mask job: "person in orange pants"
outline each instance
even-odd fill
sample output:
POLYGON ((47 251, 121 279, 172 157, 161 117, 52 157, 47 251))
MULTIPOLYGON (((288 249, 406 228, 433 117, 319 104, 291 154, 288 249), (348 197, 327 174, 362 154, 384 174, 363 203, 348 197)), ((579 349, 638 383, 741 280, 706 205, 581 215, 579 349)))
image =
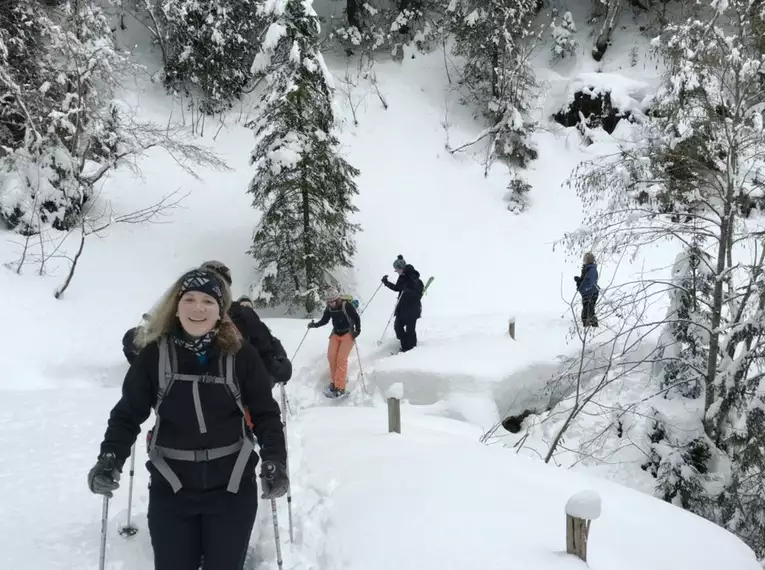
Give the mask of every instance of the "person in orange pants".
POLYGON ((308 329, 321 327, 332 321, 333 330, 330 335, 327 356, 330 372, 330 384, 324 394, 331 399, 346 395, 348 358, 361 329, 361 318, 352 303, 342 299, 337 289, 331 287, 325 296, 327 304, 322 318, 317 322, 311 321, 308 325, 308 329))

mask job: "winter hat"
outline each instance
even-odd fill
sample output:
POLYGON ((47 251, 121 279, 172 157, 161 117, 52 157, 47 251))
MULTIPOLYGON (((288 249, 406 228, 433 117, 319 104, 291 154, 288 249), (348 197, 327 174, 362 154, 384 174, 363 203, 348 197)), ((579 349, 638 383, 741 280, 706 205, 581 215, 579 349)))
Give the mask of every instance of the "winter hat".
POLYGON ((231 270, 223 263, 219 261, 211 260, 213 261, 208 261, 202 264, 198 269, 213 271, 221 276, 227 283, 230 287, 232 284, 231 270))
POLYGON ((179 299, 186 293, 190 291, 198 291, 212 296, 218 304, 222 314, 224 301, 224 287, 216 273, 196 269, 188 272, 181 277, 181 287, 178 294, 179 299))
POLYGON ((251 299, 247 296, 246 295, 242 295, 238 300, 239 303, 248 303, 251 305, 253 305, 253 303, 251 299))
POLYGON ((325 292, 325 300, 330 301, 334 300, 339 298, 340 295, 338 289, 334 287, 328 287, 325 292))
POLYGON ((404 260, 403 256, 399 254, 396 259, 393 263, 393 268, 396 270, 402 270, 404 269, 406 265, 406 261, 404 260))

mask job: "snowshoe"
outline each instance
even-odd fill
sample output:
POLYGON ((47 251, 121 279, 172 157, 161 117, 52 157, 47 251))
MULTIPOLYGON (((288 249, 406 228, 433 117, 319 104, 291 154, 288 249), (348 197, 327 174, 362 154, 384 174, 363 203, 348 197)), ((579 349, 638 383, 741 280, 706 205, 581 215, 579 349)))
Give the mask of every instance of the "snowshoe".
POLYGON ((348 395, 348 391, 339 389, 331 384, 325 389, 324 394, 325 396, 332 399, 336 399, 344 397, 348 395))

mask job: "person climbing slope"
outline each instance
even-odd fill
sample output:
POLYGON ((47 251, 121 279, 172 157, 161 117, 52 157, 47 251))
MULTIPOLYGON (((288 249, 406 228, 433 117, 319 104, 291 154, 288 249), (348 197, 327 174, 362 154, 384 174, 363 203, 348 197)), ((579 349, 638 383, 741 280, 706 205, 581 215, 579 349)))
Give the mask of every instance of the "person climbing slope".
POLYGON ((166 293, 135 341, 140 350, 123 381, 121 400, 112 409, 96 463, 86 478, 91 492, 109 497, 119 486, 120 473, 144 421, 155 411, 156 423, 150 433, 147 468, 150 474, 148 513, 148 527, 154 554, 154 570, 196 570, 202 558, 202 570, 242 570, 258 506, 256 465, 261 457, 262 498, 271 499, 286 495, 289 485, 286 469, 286 450, 279 406, 273 398, 267 372, 256 350, 242 339, 226 314, 232 299, 227 286, 216 274, 196 269, 183 274, 166 293), (244 419, 243 405, 251 411, 261 456, 254 452, 254 438, 244 419))
MULTIPOLYGON (((272 378, 272 384, 277 383, 285 384, 290 380, 292 373, 292 365, 281 342, 271 332, 254 310, 250 299, 243 295, 237 302, 233 302, 228 314, 244 339, 256 348, 272 378)), ((207 261, 199 267, 203 270, 211 270, 220 276, 230 288, 232 284, 232 277, 230 269, 220 261, 207 261)))
POLYGON ((326 397, 335 398, 346 395, 348 359, 355 342, 361 331, 361 318, 352 303, 342 299, 339 291, 335 288, 329 288, 325 296, 327 304, 322 318, 317 322, 312 321, 307 325, 309 329, 322 327, 332 320, 333 329, 330 335, 327 356, 330 372, 330 383, 325 392, 326 397))
POLYGON ((394 330, 397 338, 401 343, 401 351, 405 352, 417 346, 416 322, 421 316, 422 306, 421 301, 424 289, 424 285, 420 277, 420 273, 411 265, 406 263, 402 255, 398 255, 392 266, 399 277, 394 285, 389 282, 387 275, 383 276, 382 283, 388 288, 399 293, 398 299, 394 312, 394 330))
POLYGON ((593 253, 589 252, 584 255, 581 275, 574 277, 578 291, 582 299, 582 314, 581 312, 582 323, 584 327, 598 327, 598 321, 595 310, 600 290, 598 284, 598 274, 596 262, 593 253))

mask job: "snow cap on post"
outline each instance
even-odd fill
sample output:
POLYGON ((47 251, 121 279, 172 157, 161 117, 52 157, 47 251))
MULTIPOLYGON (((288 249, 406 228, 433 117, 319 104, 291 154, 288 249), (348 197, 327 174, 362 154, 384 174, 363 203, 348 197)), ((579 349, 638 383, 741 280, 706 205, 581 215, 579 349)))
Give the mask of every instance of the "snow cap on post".
POLYGON ((392 398, 402 400, 404 393, 404 388, 403 383, 399 382, 390 386, 387 392, 387 398, 392 398))
POLYGON ((598 519, 601 513, 601 499, 598 493, 592 490, 585 490, 572 495, 567 502, 565 508, 566 514, 573 517, 586 520, 594 520, 598 519))

